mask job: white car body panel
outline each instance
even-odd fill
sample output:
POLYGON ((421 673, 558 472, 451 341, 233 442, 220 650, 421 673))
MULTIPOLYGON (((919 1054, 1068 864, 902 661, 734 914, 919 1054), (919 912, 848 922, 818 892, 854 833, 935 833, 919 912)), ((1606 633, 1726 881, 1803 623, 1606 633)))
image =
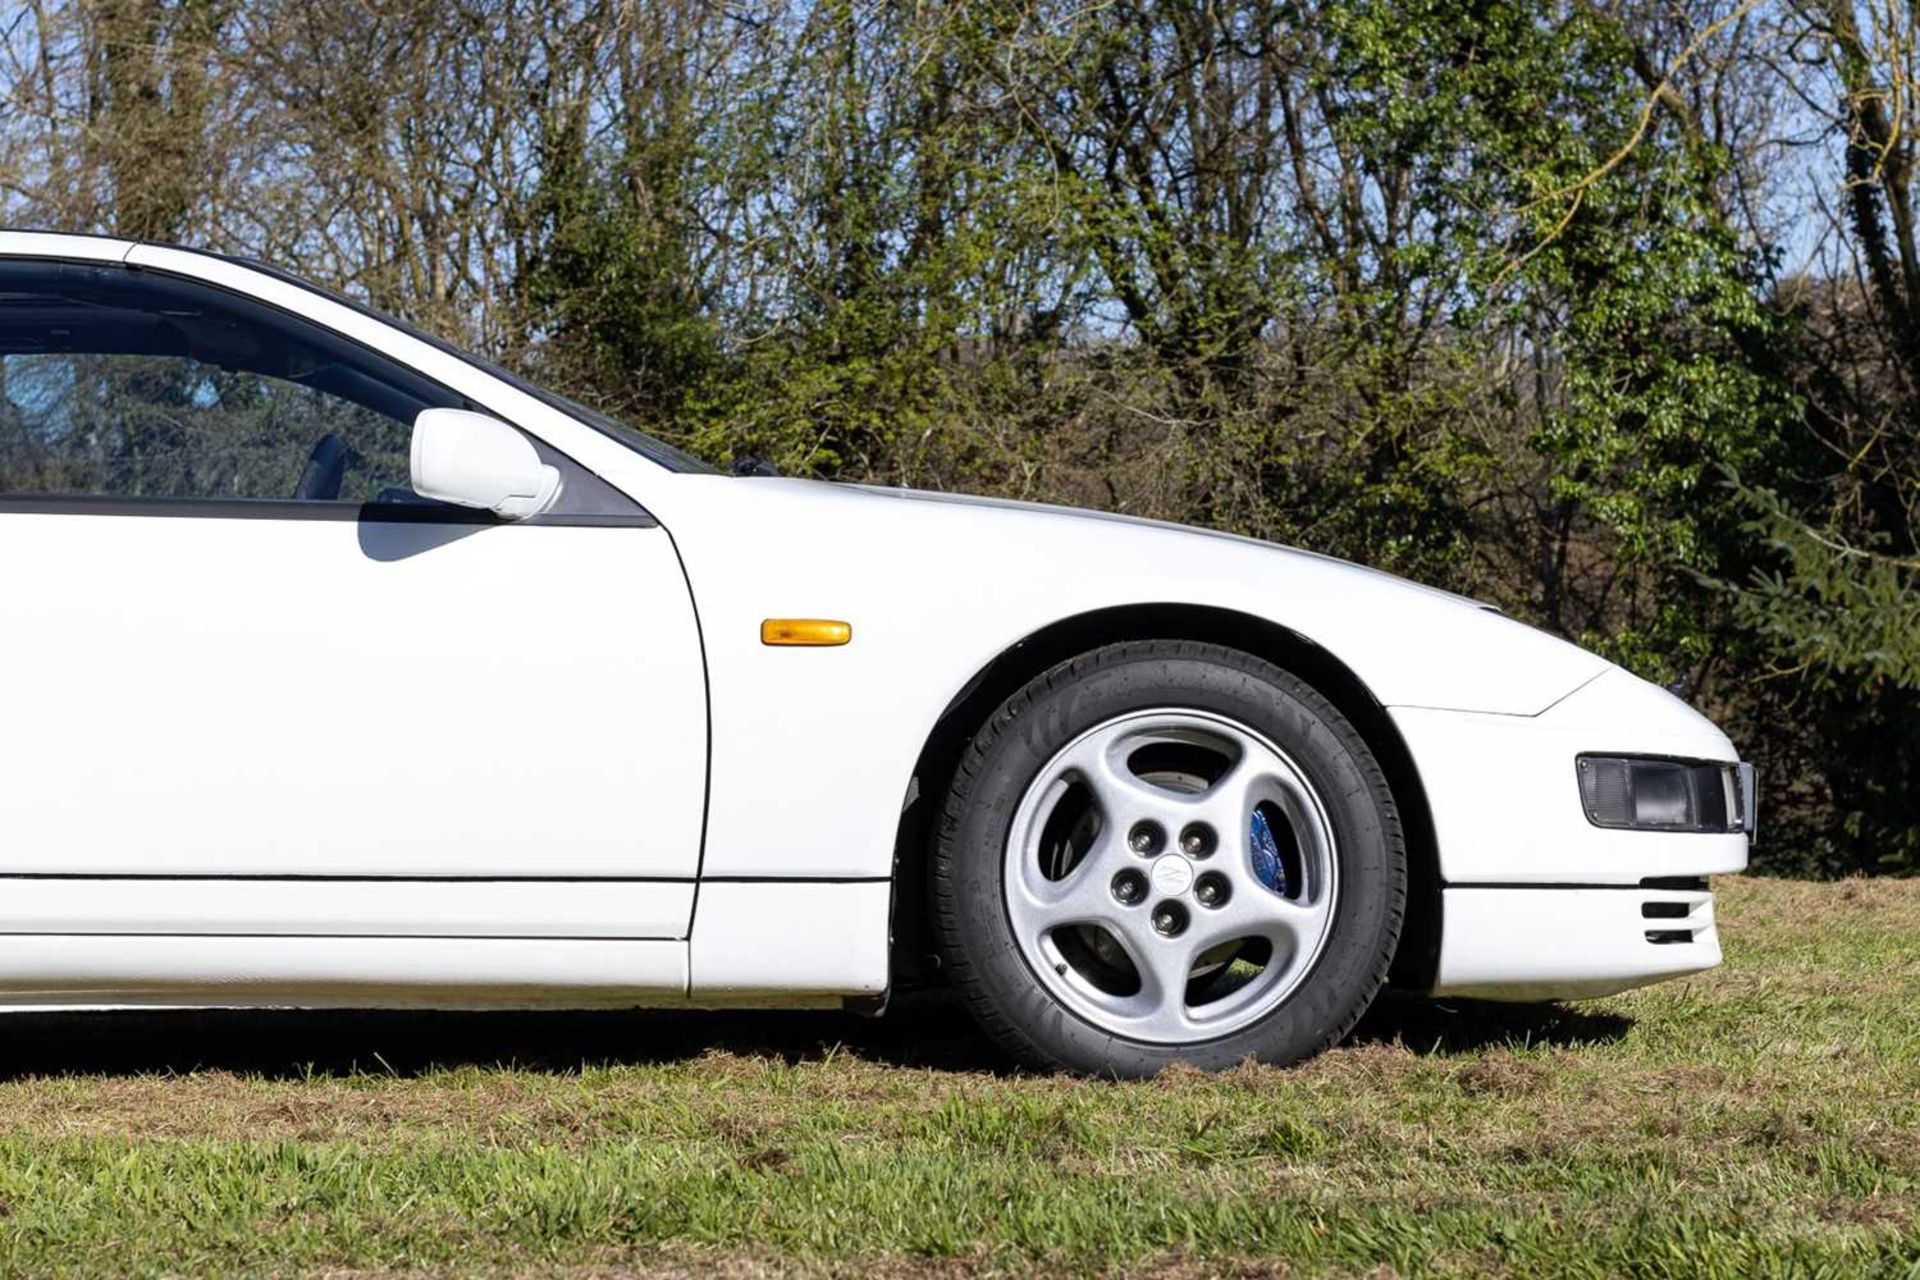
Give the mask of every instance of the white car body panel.
POLYGON ((1336 561, 1241 539, 1041 508, 923 500, 872 490, 795 481, 680 476, 646 501, 677 535, 701 616, 713 689, 714 760, 705 872, 725 876, 885 877, 891 872, 898 815, 918 754, 948 703, 996 656, 1052 622, 1106 608, 1176 602, 1269 618, 1322 646, 1353 670, 1383 704, 1489 709, 1520 717, 1539 711, 1607 668, 1590 654, 1463 600, 1336 561), (839 649, 779 649, 759 644, 758 625, 767 616, 829 617, 852 622, 854 642, 839 649), (892 805, 848 805, 847 796, 889 794, 892 805))
POLYGON ((0 746, 0 874, 692 877, 697 869, 705 764, 705 712, 699 642, 684 580, 665 532, 655 529, 8 513, 0 513, 0 558, 8 567, 0 617, 9 670, 18 673, 0 746))
POLYGON ((986 666, 1047 626, 1102 610, 1192 605, 1273 623, 1318 646, 1353 673, 1405 742, 1433 820, 1442 886, 1437 989, 1504 999, 1593 994, 1717 963, 1710 898, 1663 883, 1742 869, 1747 837, 1608 831, 1587 824, 1577 801, 1572 756, 1586 750, 1734 761, 1733 744, 1690 708, 1588 653, 1459 598, 1336 561, 1240 538, 1061 509, 793 481, 678 474, 460 356, 300 285, 221 258, 123 241, 0 232, 0 256, 66 258, 174 273, 251 296, 341 333, 414 368, 589 470, 646 508, 660 528, 389 525, 345 519, 233 519, 0 511, 0 643, 18 680, 0 753, 0 1001, 73 1004, 812 1004, 885 992, 896 836, 917 761, 940 717, 986 666), (758 634, 768 617, 841 618, 854 630, 844 648, 769 648, 758 634), (1647 903, 1684 900, 1691 943, 1651 943, 1647 903))
POLYGON ((7 257, 52 259, 104 263, 122 263, 136 247, 135 242, 106 237, 80 236, 56 233, 26 232, 0 232, 0 254, 7 257))

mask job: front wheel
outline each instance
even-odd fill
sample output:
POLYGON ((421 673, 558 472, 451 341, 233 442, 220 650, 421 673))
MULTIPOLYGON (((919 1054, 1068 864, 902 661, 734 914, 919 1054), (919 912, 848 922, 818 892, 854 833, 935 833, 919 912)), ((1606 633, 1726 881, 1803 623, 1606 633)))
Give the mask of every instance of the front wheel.
POLYGON ((1336 1043, 1362 1014, 1384 979, 1399 934, 1406 894, 1404 838, 1385 778, 1357 731, 1314 689, 1269 663, 1217 645, 1159 641, 1112 645, 1054 667, 1009 699, 977 734, 962 760, 942 814, 931 879, 935 931, 954 982, 988 1033, 1028 1065, 1129 1077, 1149 1075, 1177 1061, 1216 1070, 1247 1059, 1292 1063, 1336 1043))

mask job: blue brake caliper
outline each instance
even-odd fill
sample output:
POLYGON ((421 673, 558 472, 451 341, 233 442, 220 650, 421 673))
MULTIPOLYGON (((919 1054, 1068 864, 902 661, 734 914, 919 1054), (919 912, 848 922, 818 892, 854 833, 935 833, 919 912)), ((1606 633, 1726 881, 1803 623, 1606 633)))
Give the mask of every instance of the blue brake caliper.
POLYGON ((1283 897, 1289 896, 1285 866, 1282 861, 1275 836, 1264 812, 1256 808, 1251 818, 1250 841, 1251 868, 1255 878, 1265 887, 1283 897))

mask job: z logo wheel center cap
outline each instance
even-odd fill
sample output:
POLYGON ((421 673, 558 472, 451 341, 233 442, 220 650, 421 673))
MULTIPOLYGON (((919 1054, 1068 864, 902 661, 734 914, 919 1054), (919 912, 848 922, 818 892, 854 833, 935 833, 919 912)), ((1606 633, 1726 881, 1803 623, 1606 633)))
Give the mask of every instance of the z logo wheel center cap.
POLYGON ((1191 861, 1177 854, 1170 854, 1157 859, 1151 869, 1150 878, 1155 891, 1163 896, 1178 896, 1187 892, 1194 883, 1195 873, 1191 861))

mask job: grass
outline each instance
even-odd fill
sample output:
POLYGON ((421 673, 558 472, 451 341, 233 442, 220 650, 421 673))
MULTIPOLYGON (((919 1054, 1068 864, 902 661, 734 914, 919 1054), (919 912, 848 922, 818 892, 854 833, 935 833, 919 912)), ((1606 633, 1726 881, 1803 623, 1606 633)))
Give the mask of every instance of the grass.
POLYGON ((1920 881, 1814 885, 1752 880, 1720 886, 1727 965, 1715 974, 1595 1003, 1534 1009, 1389 1000, 1349 1045, 1293 1072, 1258 1068, 1121 1085, 1007 1074, 954 1008, 933 1003, 877 1023, 819 1015, 47 1014, 0 1020, 0 1273, 690 1275, 1000 1273, 1770 1276, 1920 1276, 1920 881))

